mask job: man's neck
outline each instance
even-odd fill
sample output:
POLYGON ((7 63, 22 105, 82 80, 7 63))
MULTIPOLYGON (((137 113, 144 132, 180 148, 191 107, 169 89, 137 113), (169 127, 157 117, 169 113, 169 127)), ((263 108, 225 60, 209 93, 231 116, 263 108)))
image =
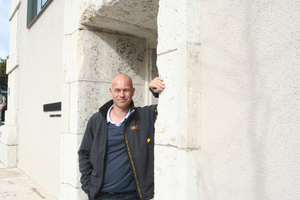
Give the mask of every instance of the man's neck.
POLYGON ((115 106, 114 105, 110 112, 110 117, 113 122, 120 123, 127 114, 129 110, 129 107, 125 109, 122 109, 115 106))

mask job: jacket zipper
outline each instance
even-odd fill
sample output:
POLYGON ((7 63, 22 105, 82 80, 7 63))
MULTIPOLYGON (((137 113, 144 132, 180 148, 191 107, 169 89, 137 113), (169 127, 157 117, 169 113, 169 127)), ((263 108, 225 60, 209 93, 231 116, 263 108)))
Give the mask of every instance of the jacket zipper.
MULTIPOLYGON (((143 200, 143 199, 139 183, 137 176, 136 168, 135 167, 131 152, 128 140, 127 131, 126 131, 127 129, 127 119, 125 123, 125 127, 124 134, 125 140, 127 151, 129 158, 132 168, 134 176, 134 178, 136 185, 138 194, 141 200, 143 200)), ((131 115, 134 110, 129 114, 131 115)), ((130 117, 126 118, 128 119, 130 117)))

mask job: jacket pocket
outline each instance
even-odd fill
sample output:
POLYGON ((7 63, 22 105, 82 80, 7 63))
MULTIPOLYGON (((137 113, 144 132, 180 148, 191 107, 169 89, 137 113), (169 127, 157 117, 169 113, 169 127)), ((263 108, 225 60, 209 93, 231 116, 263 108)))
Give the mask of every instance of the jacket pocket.
POLYGON ((102 182, 101 178, 99 178, 95 176, 91 175, 91 177, 89 185, 89 191, 92 196, 95 195, 97 194, 95 193, 97 193, 100 186, 101 186, 101 182, 102 182))

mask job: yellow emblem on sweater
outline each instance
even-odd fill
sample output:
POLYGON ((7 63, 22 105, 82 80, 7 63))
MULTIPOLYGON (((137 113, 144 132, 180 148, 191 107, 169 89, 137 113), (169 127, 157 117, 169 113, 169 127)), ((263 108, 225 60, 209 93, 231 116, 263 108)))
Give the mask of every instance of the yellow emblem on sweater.
POLYGON ((133 130, 138 129, 138 125, 134 125, 136 126, 131 126, 131 130, 133 130))
POLYGON ((148 137, 147 142, 150 143, 151 139, 149 138, 148 137))

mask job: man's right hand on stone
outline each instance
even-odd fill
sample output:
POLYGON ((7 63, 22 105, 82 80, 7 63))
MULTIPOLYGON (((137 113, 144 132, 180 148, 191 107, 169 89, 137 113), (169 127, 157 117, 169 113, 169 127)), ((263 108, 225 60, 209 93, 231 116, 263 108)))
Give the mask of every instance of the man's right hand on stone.
POLYGON ((158 77, 154 78, 150 83, 149 86, 151 90, 155 93, 157 93, 162 92, 165 88, 165 83, 164 83, 162 78, 158 77))

